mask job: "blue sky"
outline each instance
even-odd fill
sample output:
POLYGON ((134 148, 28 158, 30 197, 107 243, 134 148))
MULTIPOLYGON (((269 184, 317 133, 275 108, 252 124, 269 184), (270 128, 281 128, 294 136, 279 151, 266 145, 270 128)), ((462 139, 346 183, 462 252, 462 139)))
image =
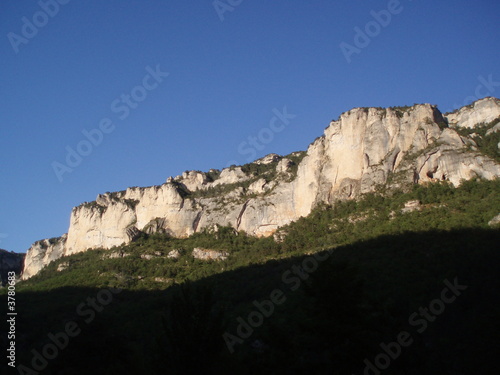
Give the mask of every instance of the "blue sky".
MULTIPOLYGON (((273 152, 283 154, 305 149, 338 114, 357 106, 392 106, 426 102, 437 104, 443 112, 471 101, 473 97, 500 96, 499 2, 495 0, 412 1, 322 0, 221 0, 216 11, 213 1, 106 0, 64 1, 46 9, 54 15, 48 15, 37 1, 4 0, 0 4, 0 248, 22 252, 38 239, 60 236, 68 230, 71 208, 84 201, 93 201, 98 193, 158 184, 186 170, 203 170, 247 163, 254 150, 257 157, 273 152), (286 107, 288 119, 279 132, 270 130, 270 121, 286 107), (66 160, 69 149, 81 153, 71 169, 66 160), (350 63, 339 46, 344 43, 358 49, 349 55, 350 63), (249 137, 257 137, 259 147, 250 145, 249 137), (356 38, 357 29, 372 36, 356 38), (93 145, 82 132, 93 134, 93 145), (57 176, 53 165, 61 167, 57 176), (381 15, 376 22, 373 11, 381 15)), ((56 0, 41 0, 48 5, 56 0)))

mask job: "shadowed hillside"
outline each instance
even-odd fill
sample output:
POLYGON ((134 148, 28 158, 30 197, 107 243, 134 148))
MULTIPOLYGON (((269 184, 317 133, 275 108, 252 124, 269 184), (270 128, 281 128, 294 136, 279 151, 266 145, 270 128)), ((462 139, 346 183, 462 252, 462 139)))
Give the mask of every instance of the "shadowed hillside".
POLYGON ((472 181, 455 188, 447 184, 421 185, 406 193, 372 194, 359 201, 337 202, 334 207, 320 207, 309 216, 285 227, 273 238, 254 238, 227 226, 196 234, 186 239, 177 239, 164 235, 143 236, 127 246, 86 252, 58 259, 36 276, 17 285, 17 364, 32 369, 34 365, 43 367, 42 374, 189 374, 193 373, 284 374, 363 374, 366 367, 369 374, 493 374, 500 335, 500 301, 498 297, 500 256, 498 249, 500 232, 488 224, 499 211, 499 181, 472 181), (192 257, 193 247, 228 252, 228 258, 220 261, 206 261, 192 257), (46 360, 36 353, 45 353, 58 337, 61 348, 53 359, 46 360), (69 329, 75 337, 60 336, 69 329), (179 256, 169 257, 173 250, 179 256))
POLYGON ((384 373, 390 374, 413 373, 455 374, 460 373, 490 373, 498 346, 500 301, 496 292, 500 286, 498 275, 500 256, 497 247, 500 236, 498 230, 465 230, 401 234, 359 242, 320 254, 325 259, 304 281, 288 272, 298 265, 307 265, 308 256, 272 261, 210 276, 191 283, 163 290, 121 291, 89 325, 76 311, 77 305, 100 292, 98 288, 65 287, 43 292, 25 292, 18 294, 23 323, 20 327, 20 363, 30 363, 30 349, 41 349, 47 341, 47 333, 61 331, 67 321, 76 321, 83 331, 47 366, 46 374, 179 373, 315 373, 362 374, 364 358, 372 360, 381 352, 380 344, 394 341, 401 331, 410 331, 414 340, 384 373), (242 344, 235 345, 232 355, 222 337, 225 332, 237 335, 238 316, 246 320, 252 311, 259 311, 251 302, 269 300, 274 289, 282 290, 285 299, 242 344), (417 332, 423 325, 422 317, 410 324, 409 317, 441 296, 446 281, 455 281, 468 287, 431 322, 422 333, 417 332))

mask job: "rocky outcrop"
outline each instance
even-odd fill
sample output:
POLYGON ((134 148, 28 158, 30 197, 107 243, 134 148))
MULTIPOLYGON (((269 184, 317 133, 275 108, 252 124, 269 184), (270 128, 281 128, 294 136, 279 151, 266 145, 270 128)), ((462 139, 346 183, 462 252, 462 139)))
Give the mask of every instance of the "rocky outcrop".
POLYGON ((228 259, 226 258, 230 255, 226 252, 224 251, 218 251, 209 249, 195 248, 194 247, 192 254, 192 255, 195 259, 206 260, 213 260, 218 261, 228 259))
POLYGON ((0 269, 1 285, 5 286, 8 280, 8 272, 15 272, 16 276, 20 274, 22 270, 25 254, 21 254, 7 251, 0 248, 0 269))
POLYGON ((422 206, 421 207, 421 202, 418 200, 409 200, 411 201, 407 201, 404 205, 404 208, 402 209, 401 210, 402 213, 408 213, 416 211, 421 210, 422 206))
POLYGON ((485 135, 488 136, 495 133, 500 131, 500 123, 497 124, 488 130, 485 135))
POLYGON ((255 160, 255 162, 253 163, 260 164, 270 164, 274 162, 279 162, 277 161, 281 160, 281 156, 277 154, 273 153, 271 153, 259 159, 255 160))
POLYGON ((65 233, 62 237, 41 240, 34 243, 27 252, 26 255, 21 280, 25 280, 38 273, 41 269, 52 261, 57 259, 64 255, 66 241, 68 236, 65 233))
POLYGON ((181 255, 181 254, 180 250, 177 249, 173 249, 175 250, 171 250, 167 255, 167 258, 176 259, 178 259, 181 255))
POLYGON ((57 267, 57 271, 60 272, 66 270, 69 266, 69 262, 62 262, 64 263, 60 263, 57 267))
POLYGON ((488 225, 492 227, 499 226, 500 224, 500 214, 497 215, 488 222, 488 225))
POLYGON ((450 126, 472 128, 476 125, 482 123, 489 123, 500 117, 500 100, 490 97, 488 97, 477 101, 454 112, 446 115, 447 120, 450 126))
POLYGON ((486 122, 495 116, 499 101, 488 97, 445 117, 434 105, 423 104, 410 107, 378 108, 356 108, 343 114, 326 128, 324 134, 313 142, 305 153, 293 153, 285 157, 271 154, 248 165, 204 172, 188 171, 174 178, 170 177, 164 185, 141 188, 130 188, 124 191, 99 195, 95 202, 85 203, 72 210, 68 234, 53 244, 36 243, 28 252, 24 278, 31 276, 52 260, 61 256, 98 248, 108 249, 128 243, 141 233, 166 233, 175 237, 185 237, 208 228, 230 226, 256 236, 270 236, 280 227, 309 214, 314 207, 321 203, 334 204, 337 200, 354 199, 360 195, 382 188, 404 187, 410 184, 445 180, 459 186, 462 180, 477 178, 493 179, 500 176, 500 165, 493 160, 479 153, 473 139, 460 136, 453 126, 469 126, 473 121, 486 122))

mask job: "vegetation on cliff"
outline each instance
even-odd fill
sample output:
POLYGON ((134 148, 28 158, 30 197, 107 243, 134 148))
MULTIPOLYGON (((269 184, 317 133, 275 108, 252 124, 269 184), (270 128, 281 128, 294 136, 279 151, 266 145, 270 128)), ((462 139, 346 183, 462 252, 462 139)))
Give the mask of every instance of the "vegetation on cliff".
POLYGON ((414 342, 383 372, 387 374, 416 373, 437 374, 452 373, 459 368, 465 373, 489 373, 498 344, 500 303, 496 291, 500 286, 498 277, 500 232, 487 224, 500 210, 500 181, 469 181, 456 188, 444 183, 417 186, 408 193, 396 192, 389 196, 371 194, 358 201, 339 202, 331 207, 319 207, 309 216, 281 229, 274 238, 255 238, 229 228, 218 227, 181 240, 161 235, 143 236, 129 245, 107 250, 89 251, 60 259, 52 263, 38 275, 17 285, 18 312, 22 315, 18 343, 19 363, 30 364, 33 349, 40 351, 49 340, 47 334, 61 331, 68 320, 79 322, 83 330, 48 366, 44 373, 55 374, 64 369, 73 369, 73 374, 94 373, 138 374, 143 373, 331 373, 332 369, 341 374, 363 373, 366 360, 372 361, 381 351, 380 344, 394 341, 401 331, 411 331, 414 342), (447 280, 455 280, 469 288, 420 334, 409 322, 409 316, 439 296, 447 280), (238 337, 240 319, 247 320, 257 303, 268 300, 275 289, 281 290, 285 300, 246 337, 231 346, 222 338, 225 333, 238 337), (77 311, 77 306, 108 287, 125 289, 87 325, 77 311), (220 262, 195 260, 190 254, 195 246, 230 252, 228 259, 220 262), (319 253, 317 268, 309 265, 313 253, 319 253), (290 271, 308 269, 301 279, 290 271), (174 250, 178 250, 179 258, 167 257, 174 250))
POLYGON ((499 162, 500 162, 500 149, 498 146, 500 143, 500 130, 494 131, 490 131, 492 128, 500 123, 500 118, 499 118, 487 124, 483 123, 478 124, 474 127, 470 128, 461 127, 463 128, 454 128, 458 133, 463 136, 470 137, 476 144, 479 151, 485 155, 490 157, 499 162))

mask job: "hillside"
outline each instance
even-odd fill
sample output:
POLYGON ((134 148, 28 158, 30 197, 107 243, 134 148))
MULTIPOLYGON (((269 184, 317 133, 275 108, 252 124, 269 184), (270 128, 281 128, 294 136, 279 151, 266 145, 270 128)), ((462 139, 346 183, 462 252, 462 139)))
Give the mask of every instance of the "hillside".
POLYGON ((34 277, 18 284, 18 310, 22 313, 23 325, 19 327, 18 362, 29 366, 34 350, 41 351, 49 341, 47 334, 60 332, 68 322, 76 322, 83 329, 56 358, 49 361, 43 373, 50 374, 239 373, 362 374, 367 360, 372 363, 382 350, 380 345, 395 341, 401 332, 409 332, 413 340, 383 373, 390 374, 457 374, 494 373, 498 345, 500 301, 496 292, 499 286, 498 271, 500 264, 498 221, 492 220, 500 211, 500 181, 466 181, 457 188, 447 182, 413 186, 412 190, 371 193, 360 199, 319 206, 310 215, 280 229, 274 236, 258 238, 225 226, 201 231, 182 240, 165 234, 144 234, 128 245, 79 253, 56 260, 34 277), (283 294, 271 313, 246 337, 235 343, 227 337, 238 337, 238 325, 257 309, 255 303, 270 300, 278 288, 283 294), (414 314, 441 297, 449 282, 467 287, 439 313, 431 314, 429 319, 414 314), (105 307, 101 306, 87 324, 90 312, 77 307, 109 288, 122 288, 105 307), (228 253, 227 259, 218 261, 193 259, 194 247, 228 253), (167 257, 176 249, 179 257, 167 257))

